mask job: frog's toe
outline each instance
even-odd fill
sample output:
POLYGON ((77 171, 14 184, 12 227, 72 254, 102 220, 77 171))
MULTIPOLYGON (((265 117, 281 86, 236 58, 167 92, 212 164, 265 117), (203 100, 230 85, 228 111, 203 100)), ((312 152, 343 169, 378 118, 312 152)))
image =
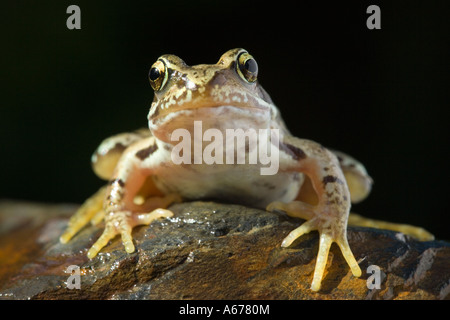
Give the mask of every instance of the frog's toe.
POLYGON ((341 236, 336 239, 328 232, 325 232, 320 234, 319 250, 316 262, 315 270, 311 287, 312 291, 316 291, 320 290, 321 283, 328 258, 330 246, 335 241, 339 246, 343 255, 351 270, 353 275, 356 277, 360 277, 362 272, 360 268, 351 251, 347 241, 346 236, 341 236))
POLYGON ((159 218, 168 218, 173 216, 173 212, 169 210, 160 208, 156 209, 149 213, 146 213, 136 214, 133 218, 134 225, 148 225, 155 220, 159 218))
POLYGON ((132 253, 136 250, 135 249, 133 242, 133 239, 131 234, 132 230, 132 227, 127 223, 120 227, 120 235, 121 233, 122 244, 124 245, 126 253, 132 253))
POLYGON ((311 290, 316 291, 320 291, 321 283, 328 258, 329 252, 330 247, 333 241, 332 237, 326 233, 322 233, 320 236, 319 247, 319 251, 317 256, 315 269, 313 279, 311 286, 311 290))
POLYGON ((283 247, 287 247, 291 245, 295 240, 305 234, 309 233, 309 232, 317 229, 316 222, 315 218, 304 223, 299 227, 290 232, 288 236, 283 240, 281 246, 283 247))
MULTIPOLYGON (((327 261, 330 247, 333 241, 333 237, 331 236, 331 232, 326 231, 322 231, 320 234, 319 249, 312 283, 311 288, 314 291, 318 291, 320 287, 327 261)), ((288 236, 284 239, 282 243, 282 247, 287 247, 291 245, 297 238, 314 230, 318 230, 320 226, 320 220, 315 218, 309 220, 304 223, 299 227, 290 232, 288 236)))
POLYGON ((64 244, 70 241, 76 233, 77 233, 85 226, 90 222, 88 221, 93 221, 93 218, 98 215, 102 212, 102 210, 98 211, 99 207, 82 206, 71 218, 65 231, 60 237, 60 242, 64 244))
POLYGON ((95 214, 91 220, 91 224, 95 226, 96 225, 97 225, 104 220, 106 213, 103 209, 102 209, 95 214))
POLYGON ((117 231, 113 224, 109 223, 107 223, 103 232, 99 239, 95 242, 89 250, 87 254, 88 258, 91 259, 95 257, 101 249, 107 245, 109 241, 117 235, 117 231))
POLYGON ((133 226, 130 220, 132 213, 125 211, 117 211, 115 212, 111 212, 106 216, 105 223, 105 229, 100 237, 89 250, 87 256, 91 259, 95 257, 101 249, 107 245, 109 241, 119 234, 121 235, 123 245, 124 245, 126 252, 131 253, 135 250, 131 234, 133 226))
POLYGON ((314 230, 319 230, 320 235, 319 244, 319 251, 317 256, 314 274, 311 288, 314 292, 320 290, 321 285, 328 258, 330 247, 333 242, 336 242, 340 248, 343 255, 351 270, 353 275, 357 277, 361 276, 361 270, 351 250, 347 241, 346 233, 339 230, 335 230, 323 226, 329 223, 328 222, 318 218, 314 218, 304 223, 299 227, 290 232, 288 236, 283 240, 282 245, 283 247, 287 247, 293 243, 299 237, 314 230), (338 233, 338 236, 333 236, 338 233))
POLYGON ((295 201, 287 204, 279 203, 275 203, 268 206, 268 209, 278 209, 285 210, 291 216, 300 217, 308 220, 302 224, 302 225, 290 232, 286 238, 282 242, 282 247, 288 247, 298 238, 314 230, 318 230, 320 235, 319 242, 319 247, 311 289, 314 291, 320 290, 321 283, 327 263, 330 247, 333 242, 337 243, 354 276, 359 277, 361 274, 361 270, 350 248, 347 240, 346 225, 345 221, 337 215, 335 215, 326 208, 320 207, 313 209, 310 205, 295 201))
POLYGON ((352 252, 348 243, 346 233, 345 235, 341 235, 335 242, 337 243, 341 250, 342 254, 345 259, 351 270, 353 275, 356 277, 360 277, 362 273, 360 268, 352 252))
POLYGON ((97 216, 102 212, 103 200, 106 192, 106 188, 104 187, 88 199, 85 202, 70 219, 67 228, 61 236, 59 241, 62 243, 66 243, 79 231, 93 219, 97 216))
POLYGON ((434 240, 434 235, 424 229, 420 227, 405 224, 395 223, 384 221, 367 218, 354 213, 350 213, 348 223, 350 225, 390 230, 400 232, 410 236, 421 241, 430 241, 434 240))
POLYGON ((135 226, 142 225, 147 225, 159 218, 167 218, 172 216, 173 214, 170 210, 162 209, 156 209, 149 213, 133 213, 125 211, 112 212, 107 215, 105 229, 103 233, 90 249, 87 254, 90 259, 94 258, 102 248, 106 246, 111 239, 120 234, 122 242, 127 253, 133 253, 135 250, 132 234, 132 230, 135 226))
POLYGON ((284 207, 285 204, 282 202, 278 201, 274 201, 267 205, 266 210, 270 212, 272 212, 276 210, 285 210, 284 207))
POLYGON ((69 226, 60 237, 60 243, 65 244, 69 242, 72 238, 78 231, 82 227, 78 228, 77 228, 69 226))

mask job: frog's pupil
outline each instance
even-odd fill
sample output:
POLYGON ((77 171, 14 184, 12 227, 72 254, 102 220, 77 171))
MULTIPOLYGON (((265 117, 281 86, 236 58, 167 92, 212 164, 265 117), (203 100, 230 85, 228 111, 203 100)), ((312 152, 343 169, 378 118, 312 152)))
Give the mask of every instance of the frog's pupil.
POLYGON ((158 68, 155 67, 150 70, 150 72, 149 77, 151 81, 153 81, 157 80, 160 76, 160 72, 158 68))
POLYGON ((253 59, 248 59, 245 63, 245 68, 248 72, 253 73, 257 72, 257 64, 255 60, 253 59))

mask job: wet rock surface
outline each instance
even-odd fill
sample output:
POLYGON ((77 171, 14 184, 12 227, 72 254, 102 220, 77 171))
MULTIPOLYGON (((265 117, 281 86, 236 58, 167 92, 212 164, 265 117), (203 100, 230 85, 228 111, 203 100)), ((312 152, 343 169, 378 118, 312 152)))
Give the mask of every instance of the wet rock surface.
POLYGON ((313 232, 300 238, 289 248, 280 248, 281 241, 292 230, 301 224, 302 220, 292 219, 281 213, 277 214, 242 206, 207 202, 194 202, 173 205, 170 209, 175 213, 174 217, 134 229, 133 235, 137 251, 127 255, 118 236, 92 260, 87 259, 86 254, 88 249, 102 232, 100 228, 92 226, 86 227, 67 244, 60 244, 58 239, 72 213, 78 208, 74 205, 48 205, 2 201, 0 205, 0 299, 296 299, 448 299, 450 291, 450 243, 442 241, 419 242, 400 233, 366 228, 349 227, 348 235, 349 242, 364 274, 359 278, 353 277, 336 244, 332 246, 321 291, 317 293, 310 290, 318 247, 318 233, 313 232), (67 284, 69 276, 68 266, 78 266, 80 273, 80 289, 68 289, 67 284), (367 283, 375 283, 375 276, 368 269, 372 264, 380 269, 380 289, 368 289, 367 283))

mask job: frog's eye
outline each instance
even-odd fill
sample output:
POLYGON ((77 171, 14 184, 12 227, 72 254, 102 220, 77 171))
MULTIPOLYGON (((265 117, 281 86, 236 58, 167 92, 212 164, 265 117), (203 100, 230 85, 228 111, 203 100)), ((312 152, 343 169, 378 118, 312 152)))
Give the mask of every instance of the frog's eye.
POLYGON ((251 83, 255 82, 257 78, 258 70, 258 66, 256 60, 247 52, 243 52, 238 56, 237 61, 237 71, 241 78, 245 80, 246 82, 251 83))
POLYGON ((162 89, 167 81, 168 75, 167 69, 163 61, 159 60, 158 59, 152 66, 149 72, 149 80, 151 85, 154 90, 154 91, 158 91, 162 89))

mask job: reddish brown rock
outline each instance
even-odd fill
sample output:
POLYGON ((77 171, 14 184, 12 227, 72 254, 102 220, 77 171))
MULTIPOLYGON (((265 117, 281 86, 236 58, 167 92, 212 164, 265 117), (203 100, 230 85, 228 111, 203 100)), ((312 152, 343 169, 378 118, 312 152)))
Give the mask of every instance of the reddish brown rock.
POLYGON ((353 277, 337 246, 333 244, 321 291, 317 293, 310 290, 318 246, 318 234, 314 232, 299 239, 289 248, 280 248, 281 240, 302 222, 282 215, 245 207, 207 202, 197 202, 178 204, 171 207, 175 214, 174 218, 157 221, 150 226, 138 227, 133 233, 137 250, 134 254, 126 254, 118 238, 114 239, 93 261, 86 258, 87 249, 101 233, 100 229, 90 225, 67 244, 60 244, 58 239, 66 224, 68 218, 77 208, 72 205, 49 205, 2 202, 0 206, 0 299, 448 299, 450 290, 450 244, 442 241, 418 242, 400 233, 366 228, 349 228, 348 235, 350 245, 363 271, 361 279, 353 277), (377 265, 381 271, 381 289, 368 289, 367 280, 372 274, 365 272, 370 265, 377 265), (80 289, 68 289, 66 283, 70 274, 65 271, 70 265, 80 266, 80 289))

